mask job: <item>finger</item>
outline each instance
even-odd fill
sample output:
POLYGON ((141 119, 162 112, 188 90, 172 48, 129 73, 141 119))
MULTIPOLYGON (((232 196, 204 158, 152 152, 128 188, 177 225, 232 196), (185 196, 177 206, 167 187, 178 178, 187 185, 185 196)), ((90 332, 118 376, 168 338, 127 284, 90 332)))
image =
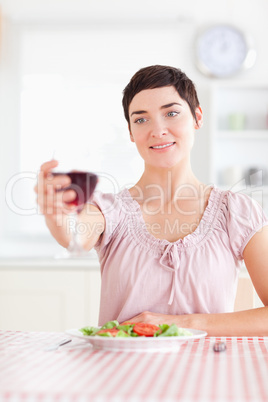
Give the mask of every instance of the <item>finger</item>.
POLYGON ((69 190, 65 191, 56 193, 56 198, 55 205, 59 212, 67 214, 74 212, 77 208, 77 204, 73 203, 76 198, 76 192, 73 190, 69 190))
POLYGON ((39 172, 36 186, 34 187, 34 191, 37 193, 45 192, 46 186, 46 180, 48 177, 48 180, 51 173, 51 170, 57 166, 58 164, 58 162, 54 160, 52 160, 47 162, 46 162, 41 165, 40 170, 39 172))
POLYGON ((65 190, 62 195, 62 200, 64 203, 68 203, 72 202, 76 199, 77 195, 75 191, 73 190, 65 190))
POLYGON ((130 322, 134 324, 141 322, 142 322, 140 315, 133 317, 130 319, 126 321, 127 322, 125 323, 130 322))
POLYGON ((35 187, 34 186, 34 191, 38 194, 51 194, 55 192, 63 190, 65 188, 69 187, 71 184, 71 180, 67 175, 53 176, 55 175, 49 173, 46 177, 43 172, 40 172, 38 177, 38 181, 35 187))
POLYGON ((69 176, 67 175, 57 175, 52 173, 50 177, 50 174, 48 177, 49 183, 50 183, 54 186, 56 190, 61 190, 71 185, 71 180, 69 176))
POLYGON ((52 205, 65 206, 66 203, 68 208, 73 206, 68 204, 73 202, 76 198, 76 192, 73 190, 64 190, 66 191, 51 192, 47 193, 46 197, 42 199, 45 200, 46 205, 50 206, 54 206, 52 205))
POLYGON ((58 166, 58 161, 54 160, 49 160, 51 161, 48 161, 42 164, 40 168, 40 172, 41 170, 43 173, 47 173, 53 169, 58 166))
POLYGON ((37 197, 37 202, 39 206, 40 212, 45 215, 57 215, 59 216, 65 214, 69 214, 75 211, 77 207, 73 204, 69 204, 64 202, 62 198, 62 194, 57 193, 53 193, 51 194, 47 194, 47 196, 45 197, 37 197))
POLYGON ((71 189, 69 190, 64 190, 61 185, 55 186, 53 186, 50 182, 50 184, 46 186, 46 192, 42 191, 37 193, 37 202, 40 206, 44 206, 46 205, 52 207, 55 203, 59 204, 70 203, 74 201, 76 199, 77 195, 75 191, 71 189))
POLYGON ((58 166, 58 161, 54 160, 51 160, 46 162, 41 165, 40 170, 38 177, 38 181, 44 180, 44 179, 50 175, 52 170, 56 167, 58 166))

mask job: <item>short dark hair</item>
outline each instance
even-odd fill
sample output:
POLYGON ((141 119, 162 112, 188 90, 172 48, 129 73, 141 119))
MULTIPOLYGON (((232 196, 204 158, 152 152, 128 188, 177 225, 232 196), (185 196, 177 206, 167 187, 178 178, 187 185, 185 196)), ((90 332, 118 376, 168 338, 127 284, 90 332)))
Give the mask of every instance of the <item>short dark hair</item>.
POLYGON ((168 86, 173 86, 183 100, 184 99, 188 104, 192 114, 196 122, 197 122, 195 111, 198 106, 199 108, 199 102, 194 83, 190 80, 184 72, 177 68, 163 65, 154 65, 142 68, 135 73, 126 87, 123 92, 123 97, 122 101, 125 117, 128 123, 130 123, 129 114, 129 106, 135 95, 143 90, 152 89, 168 86))

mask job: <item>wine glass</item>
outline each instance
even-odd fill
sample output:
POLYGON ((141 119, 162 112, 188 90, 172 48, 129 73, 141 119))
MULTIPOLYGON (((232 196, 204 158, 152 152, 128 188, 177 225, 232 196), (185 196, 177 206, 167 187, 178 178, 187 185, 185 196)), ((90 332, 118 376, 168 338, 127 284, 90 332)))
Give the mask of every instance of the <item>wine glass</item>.
POLYGON ((92 171, 88 170, 90 158, 89 153, 78 151, 69 148, 65 149, 54 150, 52 158, 58 161, 58 166, 51 172, 53 176, 68 176, 71 180, 71 184, 63 189, 59 189, 58 191, 74 190, 76 194, 75 199, 65 203, 75 208, 69 213, 68 226, 68 231, 70 234, 70 241, 67 250, 64 254, 58 255, 55 258, 69 258, 82 257, 88 254, 88 251, 83 248, 79 239, 78 226, 78 216, 85 204, 90 200, 97 185, 98 175, 92 171))

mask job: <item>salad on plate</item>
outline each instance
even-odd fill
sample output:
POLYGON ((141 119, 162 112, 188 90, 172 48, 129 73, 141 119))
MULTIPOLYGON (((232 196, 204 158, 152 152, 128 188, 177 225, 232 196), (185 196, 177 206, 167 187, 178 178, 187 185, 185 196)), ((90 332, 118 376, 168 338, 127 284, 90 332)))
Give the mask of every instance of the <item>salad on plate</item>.
POLYGON ((143 322, 136 323, 129 321, 121 323, 115 320, 107 322, 102 327, 88 326, 78 329, 71 329, 66 331, 70 336, 82 339, 87 342, 89 342, 94 349, 99 349, 108 351, 143 352, 174 352, 179 350, 181 345, 191 340, 199 339, 204 337, 208 334, 202 330, 181 328, 174 324, 162 324, 156 325, 143 322))
POLYGON ((169 324, 163 324, 155 325, 153 324, 140 322, 138 323, 127 321, 121 324, 117 320, 113 320, 106 323, 101 327, 95 327, 89 326, 79 329, 82 334, 86 336, 97 336, 108 337, 125 338, 152 337, 157 338, 165 337, 192 336, 192 332, 187 329, 180 328, 175 324, 167 325, 169 324))

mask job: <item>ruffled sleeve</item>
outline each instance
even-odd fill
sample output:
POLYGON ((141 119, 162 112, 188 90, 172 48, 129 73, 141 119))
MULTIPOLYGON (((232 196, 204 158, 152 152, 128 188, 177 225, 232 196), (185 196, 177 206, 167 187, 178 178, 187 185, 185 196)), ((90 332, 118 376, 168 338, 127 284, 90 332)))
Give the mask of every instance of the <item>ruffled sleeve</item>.
POLYGON ((121 206, 121 201, 115 194, 109 193, 103 193, 99 191, 96 191, 93 196, 89 203, 99 208, 103 215, 105 219, 105 229, 98 241, 96 245, 96 249, 105 247, 109 242, 113 234, 120 222, 120 216, 122 211, 121 206))
POLYGON ((263 226, 268 225, 268 220, 260 204, 245 194, 228 192, 227 195, 227 228, 229 235, 231 248, 236 257, 240 260, 243 259, 243 253, 246 245, 256 232, 260 230, 263 226))

